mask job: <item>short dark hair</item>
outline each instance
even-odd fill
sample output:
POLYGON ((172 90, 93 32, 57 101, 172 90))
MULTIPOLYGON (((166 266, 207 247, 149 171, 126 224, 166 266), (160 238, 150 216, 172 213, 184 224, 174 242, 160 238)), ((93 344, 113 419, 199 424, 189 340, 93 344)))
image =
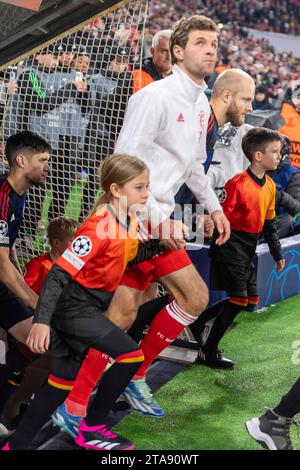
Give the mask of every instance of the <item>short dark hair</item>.
POLYGON ((203 15, 195 15, 183 18, 176 23, 173 29, 173 32, 170 39, 170 48, 172 63, 174 64, 178 62, 174 54, 174 46, 178 45, 184 49, 186 47, 189 37, 189 33, 194 30, 207 31, 213 31, 220 35, 220 30, 216 24, 213 20, 203 15))
POLYGON ((248 131, 246 135, 242 138, 242 149, 248 160, 252 163, 253 154, 258 151, 264 153, 267 145, 275 141, 282 141, 280 135, 276 131, 269 129, 261 127, 254 127, 248 131))
POLYGON ((17 154, 23 150, 28 150, 34 153, 42 153, 47 152, 50 154, 52 150, 51 146, 44 138, 37 134, 30 131, 24 131, 11 135, 7 140, 5 150, 6 157, 11 168, 15 163, 15 158, 17 154))

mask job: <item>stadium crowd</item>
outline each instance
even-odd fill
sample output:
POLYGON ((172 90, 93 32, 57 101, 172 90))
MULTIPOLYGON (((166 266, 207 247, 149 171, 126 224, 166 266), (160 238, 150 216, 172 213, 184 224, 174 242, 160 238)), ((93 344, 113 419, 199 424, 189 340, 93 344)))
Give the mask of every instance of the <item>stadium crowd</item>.
POLYGON ((280 31, 289 34, 296 34, 300 34, 300 26, 299 22, 300 14, 299 7, 300 3, 298 0, 281 2, 276 2, 276 12, 274 2, 265 1, 252 2, 250 8, 248 3, 241 2, 213 0, 209 1, 198 1, 194 0, 183 2, 179 0, 170 2, 166 0, 151 0, 149 6, 149 14, 147 20, 147 32, 151 35, 161 29, 168 28, 182 16, 195 12, 213 17, 216 21, 222 24, 219 52, 219 65, 241 68, 250 74, 255 80, 256 84, 264 87, 272 103, 276 105, 279 99, 279 105, 292 82, 300 79, 300 62, 291 52, 279 53, 267 40, 253 37, 243 26, 259 29, 259 22, 254 20, 263 17, 274 16, 274 29, 271 24, 264 30, 279 31, 275 24, 283 22, 286 27, 281 26, 280 31), (283 16, 278 11, 284 11, 283 16))
POLYGON ((272 31, 287 34, 300 35, 300 4, 299 0, 255 0, 250 3, 240 0, 228 0, 224 1, 220 0, 189 0, 185 1, 175 0, 150 0, 148 23, 155 27, 161 27, 163 22, 165 26, 177 20, 178 16, 188 15, 191 11, 200 14, 209 15, 225 25, 232 24, 265 31, 272 31))

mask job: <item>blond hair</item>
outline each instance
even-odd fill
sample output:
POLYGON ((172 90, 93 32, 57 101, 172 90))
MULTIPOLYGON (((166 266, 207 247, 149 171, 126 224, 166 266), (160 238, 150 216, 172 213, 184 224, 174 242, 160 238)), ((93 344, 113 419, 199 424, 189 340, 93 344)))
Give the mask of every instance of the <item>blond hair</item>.
POLYGON ((127 154, 118 153, 114 153, 103 161, 100 167, 99 172, 100 185, 102 193, 95 202, 90 214, 94 214, 99 206, 109 203, 111 199, 110 187, 114 183, 121 187, 148 169, 148 168, 144 162, 138 158, 127 154))

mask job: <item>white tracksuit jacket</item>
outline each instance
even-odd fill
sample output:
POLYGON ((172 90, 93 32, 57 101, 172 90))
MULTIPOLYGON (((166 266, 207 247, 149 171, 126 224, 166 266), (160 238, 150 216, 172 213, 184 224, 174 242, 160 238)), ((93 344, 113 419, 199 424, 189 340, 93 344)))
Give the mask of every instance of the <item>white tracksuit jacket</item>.
POLYGON ((203 92, 206 86, 199 86, 188 77, 176 64, 170 77, 152 83, 135 94, 130 99, 123 126, 115 148, 115 152, 123 152, 138 157, 146 163, 150 170, 150 187, 148 205, 151 215, 151 224, 154 228, 163 220, 170 217, 175 205, 174 197, 181 186, 185 181, 198 200, 211 212, 222 209, 211 186, 209 178, 204 174, 204 168, 202 164, 206 158, 206 140, 207 126, 210 113, 210 107, 206 96, 203 92))

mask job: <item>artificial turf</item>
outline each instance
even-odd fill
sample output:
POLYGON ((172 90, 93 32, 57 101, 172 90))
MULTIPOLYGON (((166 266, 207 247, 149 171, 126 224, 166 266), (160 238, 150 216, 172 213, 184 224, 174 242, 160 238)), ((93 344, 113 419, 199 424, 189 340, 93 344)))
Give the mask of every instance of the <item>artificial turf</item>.
MULTIPOLYGON (((166 411, 166 417, 159 419, 146 417, 133 413, 119 424, 118 429, 123 435, 134 441, 136 449, 151 450, 253 450, 262 448, 246 433, 244 425, 245 420, 261 414, 264 406, 269 407, 275 406, 300 375, 300 296, 296 296, 260 312, 242 312, 237 319, 237 326, 226 335, 221 344, 226 356, 236 361, 235 370, 214 370, 203 366, 191 365, 164 386, 155 394, 155 398, 166 411), (298 341, 299 356, 294 352, 298 341), (293 364, 293 354, 298 364, 293 364)), ((292 426, 292 438, 295 448, 300 449, 300 444, 296 436, 296 428, 292 426)))

